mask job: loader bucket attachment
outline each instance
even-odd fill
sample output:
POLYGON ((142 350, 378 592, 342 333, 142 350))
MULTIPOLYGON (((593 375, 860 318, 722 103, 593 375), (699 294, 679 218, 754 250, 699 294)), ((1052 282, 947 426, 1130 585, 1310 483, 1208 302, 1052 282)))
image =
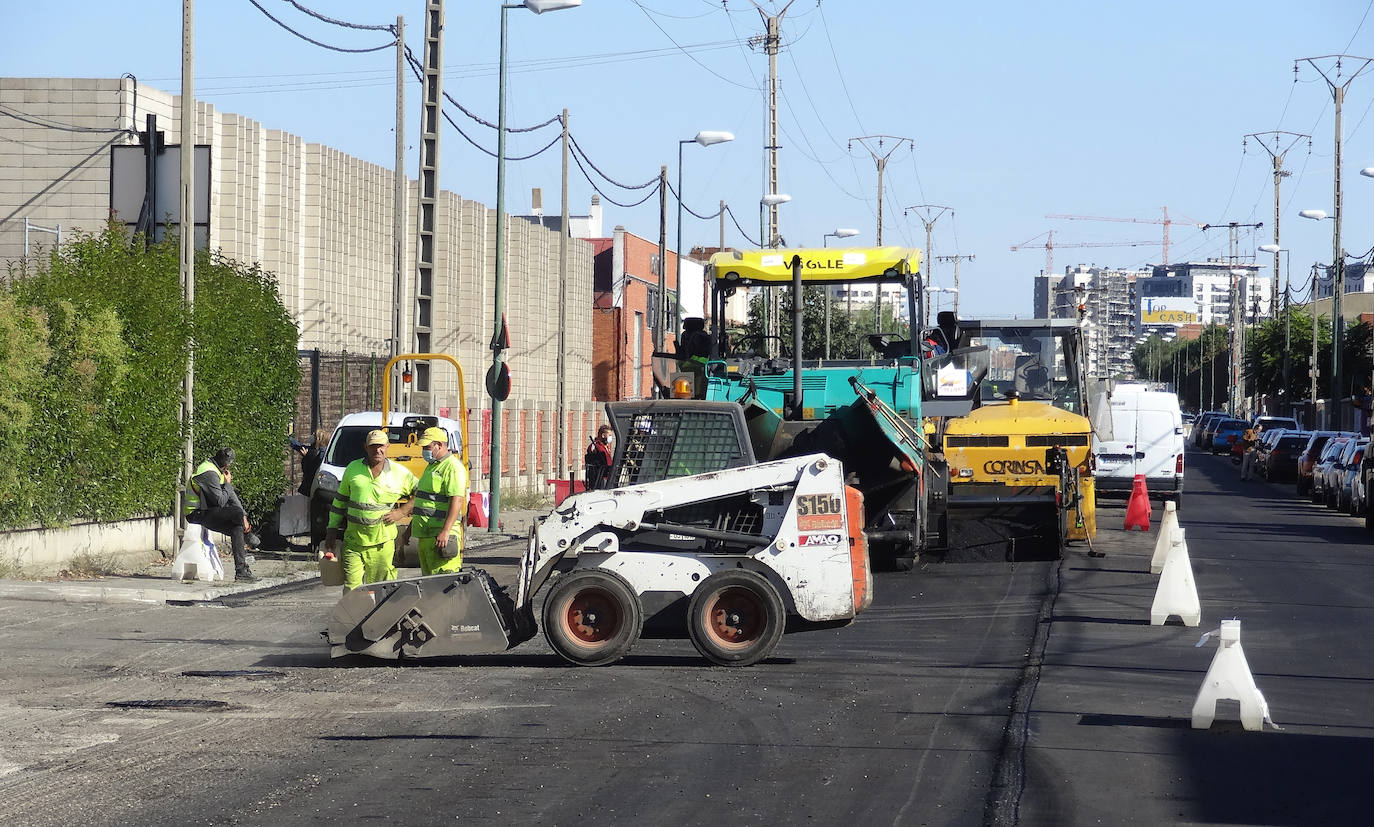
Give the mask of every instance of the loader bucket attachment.
POLYGON ((333 609, 326 633, 333 658, 357 653, 385 659, 491 654, 506 651, 535 635, 533 615, 527 610, 518 612, 507 595, 483 569, 464 568, 454 573, 368 584, 346 593, 333 609))

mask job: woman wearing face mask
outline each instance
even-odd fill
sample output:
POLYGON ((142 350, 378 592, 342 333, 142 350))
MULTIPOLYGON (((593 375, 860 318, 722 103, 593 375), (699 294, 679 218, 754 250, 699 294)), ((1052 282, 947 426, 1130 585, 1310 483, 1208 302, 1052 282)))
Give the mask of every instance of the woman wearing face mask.
POLYGON ((462 530, 461 516, 465 513, 469 482, 468 470, 456 455, 450 451, 448 434, 442 429, 433 426, 422 433, 420 441, 428 465, 421 477, 415 495, 411 532, 417 540, 422 575, 456 572, 461 566, 462 530))

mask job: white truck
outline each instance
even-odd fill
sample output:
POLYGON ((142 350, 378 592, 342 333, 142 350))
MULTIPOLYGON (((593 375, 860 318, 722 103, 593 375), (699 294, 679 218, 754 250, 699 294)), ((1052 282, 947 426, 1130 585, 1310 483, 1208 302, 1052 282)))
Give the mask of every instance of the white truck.
POLYGON ((575 665, 608 665, 624 656, 641 636, 688 637, 701 655, 717 665, 746 666, 768 657, 784 632, 847 625, 872 602, 872 578, 863 528, 862 495, 846 484, 842 463, 820 453, 755 464, 740 406, 729 403, 661 401, 647 403, 649 414, 618 421, 616 479, 658 475, 656 480, 570 496, 532 528, 515 587, 510 593, 482 569, 369 584, 347 593, 332 611, 326 635, 334 657, 357 654, 393 659, 503 652, 534 636, 536 599, 543 592, 542 625, 552 650, 575 665), (658 472, 670 469, 702 472, 662 479, 658 472))
POLYGON ((1145 477, 1148 494, 1153 498, 1172 499, 1181 506, 1185 460, 1182 414, 1176 395, 1170 392, 1146 390, 1137 385, 1122 385, 1113 390, 1110 400, 1112 431, 1109 439, 1094 438, 1096 492, 1100 496, 1129 496, 1136 475, 1145 477))

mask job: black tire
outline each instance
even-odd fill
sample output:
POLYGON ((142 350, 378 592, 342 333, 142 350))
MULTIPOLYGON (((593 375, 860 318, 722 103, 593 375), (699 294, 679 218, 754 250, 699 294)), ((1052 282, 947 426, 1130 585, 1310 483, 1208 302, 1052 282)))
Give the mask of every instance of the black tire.
POLYGON ((1364 511, 1364 526, 1367 531, 1374 531, 1374 507, 1371 507, 1371 498, 1374 498, 1374 482, 1366 482, 1366 495, 1364 511))
POLYGON ((735 569, 716 573, 705 579, 694 592, 689 605, 687 623, 689 637, 699 653, 713 664, 724 666, 746 666, 753 665, 771 654, 782 636, 786 621, 783 603, 777 591, 763 576, 749 570, 735 569))
POLYGON ((609 665, 627 654, 641 634, 644 610, 630 585, 618 575, 601 569, 579 569, 562 576, 551 589, 545 601, 542 620, 546 639, 555 652, 573 664, 585 666, 609 665))
POLYGON ((1183 496, 1181 490, 1173 495, 1172 500, 1175 503, 1176 511, 1182 511, 1183 496))

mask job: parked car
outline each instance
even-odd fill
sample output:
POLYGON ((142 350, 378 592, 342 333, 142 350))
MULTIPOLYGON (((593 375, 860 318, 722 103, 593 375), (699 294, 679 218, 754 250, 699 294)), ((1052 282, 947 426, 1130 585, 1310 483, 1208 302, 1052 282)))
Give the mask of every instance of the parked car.
POLYGON ((1315 431, 1310 434, 1306 445, 1298 454, 1297 465, 1296 494, 1300 497, 1307 496, 1311 493, 1313 476, 1313 469, 1328 441, 1341 433, 1336 431, 1315 431))
POLYGON ((1307 434, 1288 432, 1280 436, 1266 453, 1263 466, 1259 466, 1264 477, 1271 482, 1291 482, 1297 478, 1297 457, 1307 444, 1309 439, 1307 434))
POLYGON ((1295 419, 1288 417, 1270 416, 1264 415, 1253 418, 1252 427, 1256 426, 1266 430, 1280 428, 1292 430, 1297 430, 1299 427, 1295 419))
POLYGON ((1218 420, 1215 425, 1208 443, 1210 451, 1214 454, 1222 454, 1232 452, 1234 444, 1239 443, 1245 431, 1249 428, 1249 424, 1243 420, 1226 418, 1218 420))
POLYGON ((1312 486, 1310 490, 1311 502, 1316 503, 1324 503, 1327 498, 1327 488, 1330 482, 1330 474, 1333 465, 1339 461, 1340 457, 1349 445, 1353 437, 1345 433, 1341 433, 1329 440, 1313 468, 1312 486))
POLYGON ((1181 414, 1176 395, 1168 392, 1118 389, 1111 396, 1112 440, 1093 440, 1096 469, 1094 474, 1096 491, 1107 496, 1129 494, 1135 476, 1144 475, 1149 496, 1181 502, 1184 471, 1184 440, 1181 414))
POLYGON ((1350 495, 1352 482, 1357 473, 1369 440, 1365 438, 1351 438, 1346 449, 1333 465, 1329 475, 1330 483, 1328 487, 1326 505, 1331 508, 1350 513, 1350 495))
POLYGON ((1272 430, 1262 431, 1255 445, 1256 456, 1255 463, 1256 473, 1267 479, 1267 461, 1270 452, 1282 436, 1292 432, 1282 428, 1276 428, 1272 430))
POLYGON ((1208 437, 1212 427, 1219 419, 1226 418, 1225 414, 1221 412, 1206 412, 1200 416, 1193 430, 1193 443, 1196 448, 1210 448, 1210 444, 1204 441, 1208 437))

